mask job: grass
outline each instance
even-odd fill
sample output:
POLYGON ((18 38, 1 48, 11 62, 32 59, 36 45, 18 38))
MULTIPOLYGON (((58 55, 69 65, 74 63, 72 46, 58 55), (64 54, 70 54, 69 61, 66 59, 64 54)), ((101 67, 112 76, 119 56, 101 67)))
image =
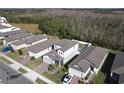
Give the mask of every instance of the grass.
POLYGON ((104 83, 106 76, 103 72, 99 71, 96 77, 95 82, 97 84, 104 84, 104 83))
POLYGON ((20 67, 18 70, 19 71, 23 74, 28 72, 24 69, 20 67))
POLYGON ((17 60, 22 57, 19 57, 19 54, 14 52, 10 52, 6 55, 13 59, 17 61, 17 60))
POLYGON ((34 60, 27 63, 26 66, 32 69, 36 68, 38 65, 42 64, 42 59, 40 58, 38 58, 34 60))
POLYGON ((21 28, 29 32, 35 32, 39 31, 38 26, 38 24, 31 24, 19 23, 12 23, 13 26, 21 28))
POLYGON ((17 51, 7 53, 7 57, 8 56, 17 61, 19 61, 17 60, 22 58, 22 56, 27 55, 27 49, 23 48, 22 50, 21 48, 22 54, 23 55, 19 55, 19 52, 17 51))
POLYGON ((52 75, 47 72, 44 72, 42 75, 43 75, 51 80, 59 84, 61 84, 62 83, 62 80, 64 76, 67 73, 67 69, 63 67, 64 68, 64 70, 61 70, 54 74, 53 74, 52 75), (65 70, 65 71, 64 71, 65 70))
POLYGON ((12 62, 11 62, 5 58, 1 56, 0 59, 2 61, 6 63, 7 64, 12 64, 12 62))
POLYGON ((47 84, 47 83, 38 78, 36 79, 36 83, 41 84, 47 84))

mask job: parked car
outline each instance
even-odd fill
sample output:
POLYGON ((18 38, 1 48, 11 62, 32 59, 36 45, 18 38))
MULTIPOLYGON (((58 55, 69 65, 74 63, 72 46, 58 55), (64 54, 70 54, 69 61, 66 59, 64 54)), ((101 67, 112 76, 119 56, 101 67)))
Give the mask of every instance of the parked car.
POLYGON ((69 84, 71 81, 73 77, 73 75, 67 74, 63 80, 63 84, 69 84))

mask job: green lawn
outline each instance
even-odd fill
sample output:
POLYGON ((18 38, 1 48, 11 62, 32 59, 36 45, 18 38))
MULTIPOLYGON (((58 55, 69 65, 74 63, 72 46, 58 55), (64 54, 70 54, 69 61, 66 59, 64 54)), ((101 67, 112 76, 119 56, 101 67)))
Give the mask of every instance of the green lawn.
POLYGON ((17 53, 13 52, 14 53, 10 52, 6 55, 13 59, 17 61, 19 58, 22 58, 20 57, 19 56, 17 53))
POLYGON ((19 52, 18 51, 10 52, 6 55, 8 56, 17 61, 19 61, 17 60, 23 58, 20 56, 24 56, 27 55, 27 50, 28 49, 24 48, 22 50, 21 48, 22 54, 23 55, 19 55, 19 52))
POLYGON ((1 56, 0 59, 2 61, 8 64, 12 64, 12 62, 11 62, 5 58, 1 56))
POLYGON ((103 72, 99 71, 96 77, 95 82, 97 84, 104 84, 104 83, 106 76, 103 72))
POLYGON ((64 69, 65 70, 61 70, 54 74, 52 74, 52 75, 47 72, 45 72, 41 75, 43 75, 53 81, 57 83, 57 84, 61 84, 62 83, 62 79, 65 74, 67 73, 67 69, 63 67, 64 69))
POLYGON ((38 58, 34 60, 27 63, 26 66, 32 69, 36 68, 38 65, 42 64, 42 59, 40 58, 38 58))
POLYGON ((24 69, 20 67, 18 70, 19 71, 23 74, 27 73, 28 72, 24 69))
POLYGON ((36 83, 41 84, 47 84, 47 83, 38 78, 36 79, 36 83))

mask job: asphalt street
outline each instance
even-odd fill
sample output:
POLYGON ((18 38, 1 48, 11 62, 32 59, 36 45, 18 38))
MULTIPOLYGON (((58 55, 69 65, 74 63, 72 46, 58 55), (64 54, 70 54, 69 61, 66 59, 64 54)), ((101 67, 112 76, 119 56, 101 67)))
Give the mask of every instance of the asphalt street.
POLYGON ((11 68, 7 65, 2 62, 0 62, 0 83, 5 84, 33 84, 33 82, 32 82, 25 77, 23 76, 19 73, 11 68))

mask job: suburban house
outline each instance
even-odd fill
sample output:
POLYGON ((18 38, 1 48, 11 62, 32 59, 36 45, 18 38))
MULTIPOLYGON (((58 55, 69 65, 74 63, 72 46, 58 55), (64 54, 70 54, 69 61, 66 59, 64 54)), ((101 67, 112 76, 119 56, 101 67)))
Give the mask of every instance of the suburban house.
POLYGON ((76 42, 71 40, 65 39, 63 39, 53 45, 53 50, 45 55, 43 57, 43 62, 47 63, 48 64, 57 64, 61 66, 61 65, 65 64, 71 59, 75 56, 76 56, 78 51, 79 45, 80 44, 76 42))
POLYGON ((115 57, 113 63, 111 70, 111 79, 113 82, 111 83, 117 83, 121 84, 124 83, 124 52, 118 52, 115 57))
POLYGON ((5 33, 0 32, 0 39, 4 39, 6 37, 12 36, 17 34, 24 33, 24 31, 20 30, 13 30, 15 31, 3 32, 5 33))
POLYGON ((50 39, 48 40, 47 40, 43 42, 33 45, 29 47, 28 48, 29 52, 28 50, 29 56, 33 57, 38 58, 51 51, 54 47, 52 46, 59 40, 50 39))
POLYGON ((48 40, 48 36, 44 34, 45 35, 35 35, 31 37, 22 39, 11 43, 11 47, 15 50, 18 50, 22 48, 26 48, 39 43, 44 41, 48 40))
POLYGON ((88 47, 83 51, 79 54, 80 55, 75 58, 77 59, 75 59, 68 65, 69 71, 69 73, 73 75, 84 79, 84 80, 88 80, 87 79, 91 74, 92 73, 97 74, 105 60, 108 54, 107 49, 106 49, 99 47, 92 46, 88 47))
POLYGON ((3 45, 7 46, 8 45, 11 43, 22 39, 31 37, 33 35, 31 33, 27 33, 23 32, 25 33, 21 33, 8 37, 6 37, 3 41, 3 45))
POLYGON ((11 27, 4 25, 0 25, 0 32, 4 33, 5 32, 12 31, 12 27, 11 27))
POLYGON ((7 21, 5 17, 0 17, 0 23, 7 23, 7 21))

